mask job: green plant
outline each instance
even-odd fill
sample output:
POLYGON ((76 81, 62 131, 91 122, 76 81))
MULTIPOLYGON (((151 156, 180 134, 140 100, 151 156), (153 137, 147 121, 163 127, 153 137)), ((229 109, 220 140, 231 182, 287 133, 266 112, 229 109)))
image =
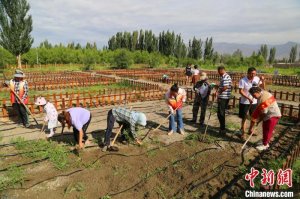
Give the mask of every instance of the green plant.
POLYGON ((68 163, 68 151, 66 147, 60 145, 55 142, 53 142, 45 140, 41 140, 27 141, 22 138, 19 137, 14 140, 16 149, 22 152, 24 152, 23 156, 29 157, 34 159, 39 158, 39 159, 48 158, 50 162, 52 162, 55 167, 56 168, 61 170, 62 169, 66 168, 68 163))
POLYGON ((298 184, 300 184, 300 159, 298 158, 294 163, 292 167, 293 171, 293 181, 297 183, 298 184))
POLYGON ((108 195, 104 195, 106 196, 101 197, 101 199, 110 199, 112 198, 108 195))
POLYGON ((167 199, 165 192, 165 190, 163 186, 159 185, 158 185, 155 190, 156 190, 156 192, 159 196, 159 198, 167 199))
POLYGON ((7 171, 2 175, 0 177, 0 191, 2 191, 9 188, 14 187, 19 184, 23 184, 24 180, 24 172, 22 168, 20 167, 16 167, 15 165, 11 165, 7 171))
POLYGON ((70 185, 65 188, 64 192, 64 196, 68 195, 69 194, 74 191, 78 192, 82 192, 85 191, 85 186, 82 182, 78 182, 75 184, 71 183, 70 185))

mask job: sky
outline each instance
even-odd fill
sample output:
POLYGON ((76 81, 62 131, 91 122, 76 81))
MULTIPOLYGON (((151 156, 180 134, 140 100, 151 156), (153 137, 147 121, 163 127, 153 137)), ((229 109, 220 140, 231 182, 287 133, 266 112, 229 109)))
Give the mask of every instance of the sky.
POLYGON ((32 35, 35 41, 34 45, 37 45, 46 39, 52 43, 61 43, 65 44, 71 42, 86 44, 86 42, 96 42, 99 48, 106 44, 109 38, 117 32, 122 31, 127 31, 131 32, 135 30, 145 29, 150 29, 157 34, 164 30, 170 30, 182 35, 186 44, 193 36, 203 39, 207 37, 213 37, 214 42, 221 42, 251 44, 282 44, 289 41, 300 42, 300 0, 184 0, 87 0, 28 0, 31 6, 30 13, 33 19, 33 30, 32 35))

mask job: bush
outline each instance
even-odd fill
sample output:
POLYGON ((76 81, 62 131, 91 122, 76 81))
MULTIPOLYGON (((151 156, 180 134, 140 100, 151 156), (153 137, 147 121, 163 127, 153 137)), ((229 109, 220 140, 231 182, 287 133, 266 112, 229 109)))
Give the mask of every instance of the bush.
POLYGON ((151 53, 148 60, 149 67, 151 68, 158 67, 161 63, 162 65, 162 58, 160 54, 158 53, 151 53))
POLYGON ((116 50, 114 57, 114 61, 113 61, 116 67, 116 68, 121 69, 127 69, 133 62, 133 61, 128 50, 122 49, 120 50, 116 50))

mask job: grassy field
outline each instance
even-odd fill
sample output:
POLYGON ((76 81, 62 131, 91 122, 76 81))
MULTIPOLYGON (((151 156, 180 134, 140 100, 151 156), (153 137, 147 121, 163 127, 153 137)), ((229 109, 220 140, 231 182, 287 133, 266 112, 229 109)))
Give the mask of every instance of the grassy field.
MULTIPOLYGON (((26 72, 48 72, 69 71, 80 71, 85 69, 81 66, 75 65, 69 65, 67 64, 63 66, 49 66, 45 67, 41 66, 42 67, 29 68, 23 70, 26 72)), ((283 69, 279 68, 261 67, 257 67, 257 70, 267 73, 274 74, 274 71, 278 71, 279 74, 284 75, 300 75, 300 68, 293 68, 283 69)), ((246 72, 248 68, 247 66, 241 66, 237 67, 231 66, 226 66, 226 70, 232 72, 246 72)), ((107 65, 93 65, 92 68, 94 70, 100 70, 111 69, 111 66, 107 65)), ((134 69, 147 68, 147 64, 134 64, 129 67, 129 69, 134 69)), ((199 69, 216 70, 217 66, 209 65, 201 65, 199 69)), ((170 66, 165 64, 155 68, 166 69, 177 68, 174 66, 170 66)), ((12 72, 16 69, 12 68, 10 69, 4 69, 4 72, 12 72)), ((1 70, 0 73, 1 75, 1 70)))
MULTIPOLYGON (((36 96, 42 96, 51 95, 55 93, 57 93, 55 94, 70 92, 68 93, 75 92, 73 93, 87 91, 85 92, 91 91, 89 92, 97 91, 105 89, 114 89, 129 88, 132 86, 130 85, 125 83, 119 82, 120 83, 116 83, 108 85, 97 85, 86 87, 72 88, 61 90, 52 90, 40 91, 30 90, 30 95, 31 97, 35 95, 36 96)), ((10 92, 1 92, 0 95, 0 99, 9 99, 10 92)))

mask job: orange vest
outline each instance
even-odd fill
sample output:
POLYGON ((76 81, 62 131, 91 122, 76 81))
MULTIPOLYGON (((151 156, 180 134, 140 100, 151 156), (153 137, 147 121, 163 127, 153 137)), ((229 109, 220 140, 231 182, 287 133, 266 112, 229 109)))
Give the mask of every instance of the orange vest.
MULTIPOLYGON (((19 98, 22 99, 25 93, 24 89, 25 81, 24 79, 21 83, 20 81, 19 88, 19 98)), ((12 103, 17 103, 17 102, 15 98, 16 98, 14 93, 11 90, 10 95, 11 103, 14 104, 12 103)), ((14 92, 15 90, 15 85, 13 81, 14 80, 10 80, 10 90, 11 88, 14 92)), ((27 96, 24 101, 24 104, 28 104, 28 96, 27 96)))
POLYGON ((260 104, 259 104, 255 110, 252 115, 252 119, 251 120, 255 122, 257 122, 259 118, 262 111, 268 107, 273 103, 276 101, 274 97, 275 96, 272 96, 270 97, 266 100, 260 104))
POLYGON ((167 96, 169 97, 168 102, 168 103, 173 109, 173 110, 182 108, 183 104, 183 97, 185 96, 181 95, 179 95, 175 98, 171 98, 171 96, 167 96))

